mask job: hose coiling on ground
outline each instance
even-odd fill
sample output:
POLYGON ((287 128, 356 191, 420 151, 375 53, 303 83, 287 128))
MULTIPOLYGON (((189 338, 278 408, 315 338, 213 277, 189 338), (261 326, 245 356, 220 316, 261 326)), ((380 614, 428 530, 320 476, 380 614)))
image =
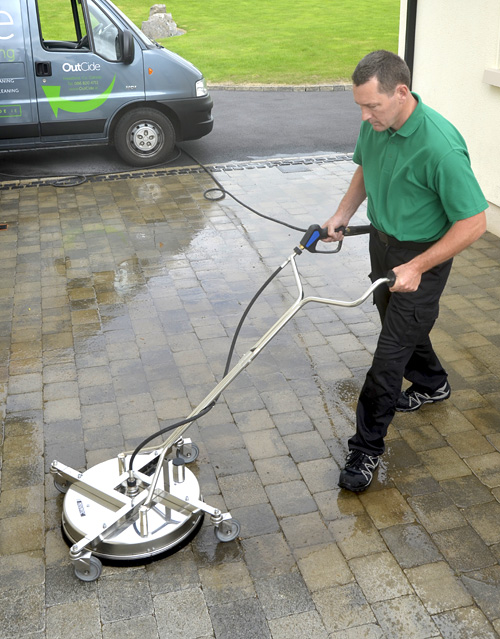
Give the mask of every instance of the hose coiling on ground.
POLYGON ((226 198, 226 194, 243 207, 260 217, 279 224, 296 231, 305 232, 307 229, 295 226, 283 221, 266 215, 260 212, 243 202, 230 192, 224 188, 222 184, 218 181, 211 171, 208 170, 203 164, 187 151, 183 149, 183 153, 190 158, 208 174, 217 186, 204 191, 204 197, 210 201, 220 201, 226 198), (220 192, 220 196, 213 196, 208 194, 220 192))

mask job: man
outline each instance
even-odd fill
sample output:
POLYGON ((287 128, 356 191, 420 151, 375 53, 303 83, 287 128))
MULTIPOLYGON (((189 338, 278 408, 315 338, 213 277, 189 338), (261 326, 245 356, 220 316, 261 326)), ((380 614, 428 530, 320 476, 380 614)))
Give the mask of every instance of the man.
POLYGON ((358 165, 349 187, 336 212, 324 225, 328 230, 328 241, 339 241, 343 236, 338 227, 345 227, 362 202, 367 198, 367 215, 372 225, 370 240, 371 280, 375 280, 393 269, 397 281, 390 289, 379 287, 373 296, 383 324, 372 364, 359 397, 356 416, 356 434, 348 440, 349 452, 338 485, 354 492, 365 490, 370 484, 384 449, 384 438, 395 411, 413 411, 423 404, 446 400, 451 392, 446 373, 432 347, 429 334, 438 315, 440 298, 451 268, 452 258, 482 235, 486 227, 485 209, 488 205, 472 172, 465 142, 459 132, 444 118, 424 104, 418 95, 410 91, 410 73, 405 61, 389 51, 375 51, 361 60, 352 75, 354 100, 361 107, 362 123, 353 161, 358 165), (412 383, 406 391, 401 392, 403 377, 412 383))

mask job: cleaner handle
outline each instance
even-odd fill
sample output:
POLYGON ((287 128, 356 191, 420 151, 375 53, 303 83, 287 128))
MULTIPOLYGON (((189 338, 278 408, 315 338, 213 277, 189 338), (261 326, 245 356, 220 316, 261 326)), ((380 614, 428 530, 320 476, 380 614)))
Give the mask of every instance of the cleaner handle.
POLYGON ((386 275, 387 281, 388 279, 387 286, 390 288, 394 286, 396 282, 397 277, 393 270, 389 270, 386 275))
POLYGON ((310 225, 302 238, 300 242, 300 248, 301 250, 305 249, 312 253, 316 252, 316 248, 317 242, 321 239, 326 239, 328 236, 328 230, 326 227, 324 228, 317 224, 312 224, 314 225, 310 225))
POLYGON ((370 232, 371 225, 358 225, 354 226, 340 227, 335 230, 337 231, 342 231, 345 237, 371 233, 370 232))
MULTIPOLYGON (((314 224, 309 226, 300 243, 300 248, 301 250, 305 249, 312 253, 316 252, 316 247, 318 240, 325 239, 328 237, 328 229, 317 224, 314 224)), ((369 233, 370 231, 370 225, 363 225, 359 226, 348 226, 346 227, 342 226, 337 228, 336 231, 341 231, 346 236, 351 236, 369 233)))

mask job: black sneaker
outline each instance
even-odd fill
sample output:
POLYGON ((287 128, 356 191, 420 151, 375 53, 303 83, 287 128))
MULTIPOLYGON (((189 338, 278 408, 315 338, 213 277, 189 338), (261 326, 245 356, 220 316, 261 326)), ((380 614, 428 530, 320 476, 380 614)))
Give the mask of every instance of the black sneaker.
POLYGON ((379 456, 366 454, 359 450, 351 450, 346 459, 345 468, 341 471, 338 484, 341 487, 354 492, 360 492, 368 488, 372 481, 374 472, 378 466, 380 460, 379 456))
POLYGON ((431 394, 414 390, 410 387, 404 391, 402 391, 396 403, 396 411, 401 412, 409 412, 419 409, 423 404, 439 402, 448 399, 451 394, 451 389, 449 383, 445 382, 441 387, 431 394))

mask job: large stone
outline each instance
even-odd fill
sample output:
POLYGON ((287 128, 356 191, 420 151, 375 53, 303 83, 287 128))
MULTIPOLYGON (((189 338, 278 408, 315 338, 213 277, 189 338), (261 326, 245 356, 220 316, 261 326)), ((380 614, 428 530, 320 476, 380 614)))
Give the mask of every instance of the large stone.
POLYGON ((183 31, 178 29, 176 24, 172 17, 172 14, 166 12, 166 5, 156 4, 151 7, 150 12, 150 18, 142 23, 142 32, 148 37, 154 40, 166 38, 184 33, 183 31))
POLYGON ((166 14, 166 5, 162 4, 154 4, 150 9, 150 19, 153 15, 158 14, 166 14))

